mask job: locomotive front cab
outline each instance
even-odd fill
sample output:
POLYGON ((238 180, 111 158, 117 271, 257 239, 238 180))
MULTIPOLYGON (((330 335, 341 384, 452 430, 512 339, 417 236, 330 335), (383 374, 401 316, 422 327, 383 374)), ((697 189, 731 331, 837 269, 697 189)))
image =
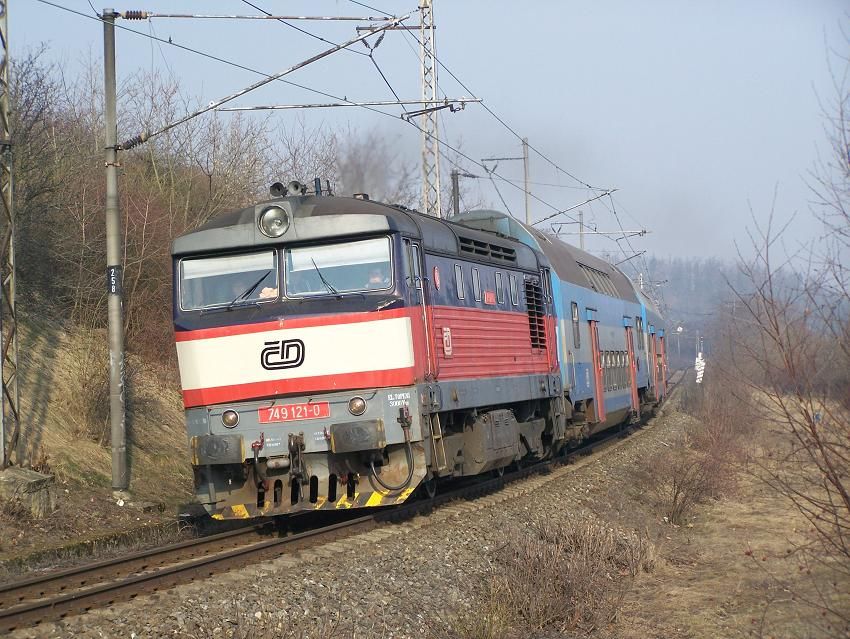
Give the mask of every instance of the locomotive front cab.
POLYGON ((269 202, 219 217, 198 230, 177 239, 173 247, 175 336, 198 501, 217 519, 282 514, 307 510, 385 505, 403 502, 426 474, 417 384, 422 378, 422 360, 416 356, 424 335, 408 239, 418 231, 408 216, 390 207, 348 198, 290 197, 269 202))

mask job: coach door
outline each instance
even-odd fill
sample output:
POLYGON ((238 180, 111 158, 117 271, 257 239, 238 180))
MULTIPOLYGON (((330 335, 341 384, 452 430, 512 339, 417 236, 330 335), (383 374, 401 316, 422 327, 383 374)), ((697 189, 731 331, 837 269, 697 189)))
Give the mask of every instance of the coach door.
POLYGON ((650 348, 652 371, 652 382, 653 392, 656 399, 660 399, 661 396, 659 386, 657 342, 654 325, 650 324, 649 328, 650 336, 650 348))
POLYGON ((587 319, 589 326, 589 330, 592 354, 594 377, 594 400, 595 422, 603 422, 606 418, 605 402, 604 393, 605 389, 603 379, 603 361, 599 342, 598 323, 595 309, 586 309, 587 319))
POLYGON ((626 341, 628 353, 628 363, 630 375, 631 403, 633 414, 639 416, 639 404, 636 373, 637 374, 634 338, 634 333, 631 318, 624 316, 624 322, 626 337, 626 341))
POLYGON ((667 383, 666 342, 663 329, 659 329, 659 336, 660 360, 659 364, 660 368, 659 376, 660 380, 660 392, 662 397, 666 397, 667 383))

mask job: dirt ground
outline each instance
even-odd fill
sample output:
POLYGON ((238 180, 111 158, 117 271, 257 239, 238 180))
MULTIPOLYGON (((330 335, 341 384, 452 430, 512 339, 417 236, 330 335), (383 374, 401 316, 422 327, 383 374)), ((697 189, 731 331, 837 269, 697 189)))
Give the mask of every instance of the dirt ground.
MULTIPOLYGON (((776 442, 770 435, 756 436, 762 440, 747 451, 749 461, 734 465, 735 476, 725 497, 699 506, 687 524, 680 527, 665 525, 657 539, 658 561, 654 571, 640 576, 635 582, 620 612, 617 633, 622 639, 715 637, 722 638, 754 637, 767 638, 850 637, 850 627, 822 612, 820 604, 825 599, 850 618, 850 586, 825 565, 809 561, 799 549, 812 541, 810 526, 792 504, 760 479, 752 459, 766 459, 776 442)), ((641 497, 638 509, 646 502, 641 497)))

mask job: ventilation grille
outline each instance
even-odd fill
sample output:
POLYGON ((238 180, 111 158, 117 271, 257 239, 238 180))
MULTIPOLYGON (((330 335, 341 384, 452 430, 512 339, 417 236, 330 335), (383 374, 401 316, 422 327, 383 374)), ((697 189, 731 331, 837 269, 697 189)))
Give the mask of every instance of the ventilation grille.
POLYGON ((592 289, 597 292, 615 297, 619 297, 618 292, 613 282, 608 274, 578 262, 579 266, 585 274, 592 289))
POLYGON ((545 308, 542 290, 540 285, 537 281, 531 280, 525 280, 525 290, 531 345, 533 349, 546 349, 545 315, 545 308))
POLYGON ((482 257, 495 259, 500 261, 516 263, 516 251, 514 249, 467 237, 459 236, 460 246, 460 251, 482 257))

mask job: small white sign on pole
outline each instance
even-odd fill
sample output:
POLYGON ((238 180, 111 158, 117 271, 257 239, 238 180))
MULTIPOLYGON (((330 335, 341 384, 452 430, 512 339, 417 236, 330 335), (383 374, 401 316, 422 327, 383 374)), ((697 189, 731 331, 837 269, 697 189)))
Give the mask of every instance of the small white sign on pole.
POLYGON ((699 352, 695 360, 696 383, 702 383, 706 363, 701 352, 699 352))

